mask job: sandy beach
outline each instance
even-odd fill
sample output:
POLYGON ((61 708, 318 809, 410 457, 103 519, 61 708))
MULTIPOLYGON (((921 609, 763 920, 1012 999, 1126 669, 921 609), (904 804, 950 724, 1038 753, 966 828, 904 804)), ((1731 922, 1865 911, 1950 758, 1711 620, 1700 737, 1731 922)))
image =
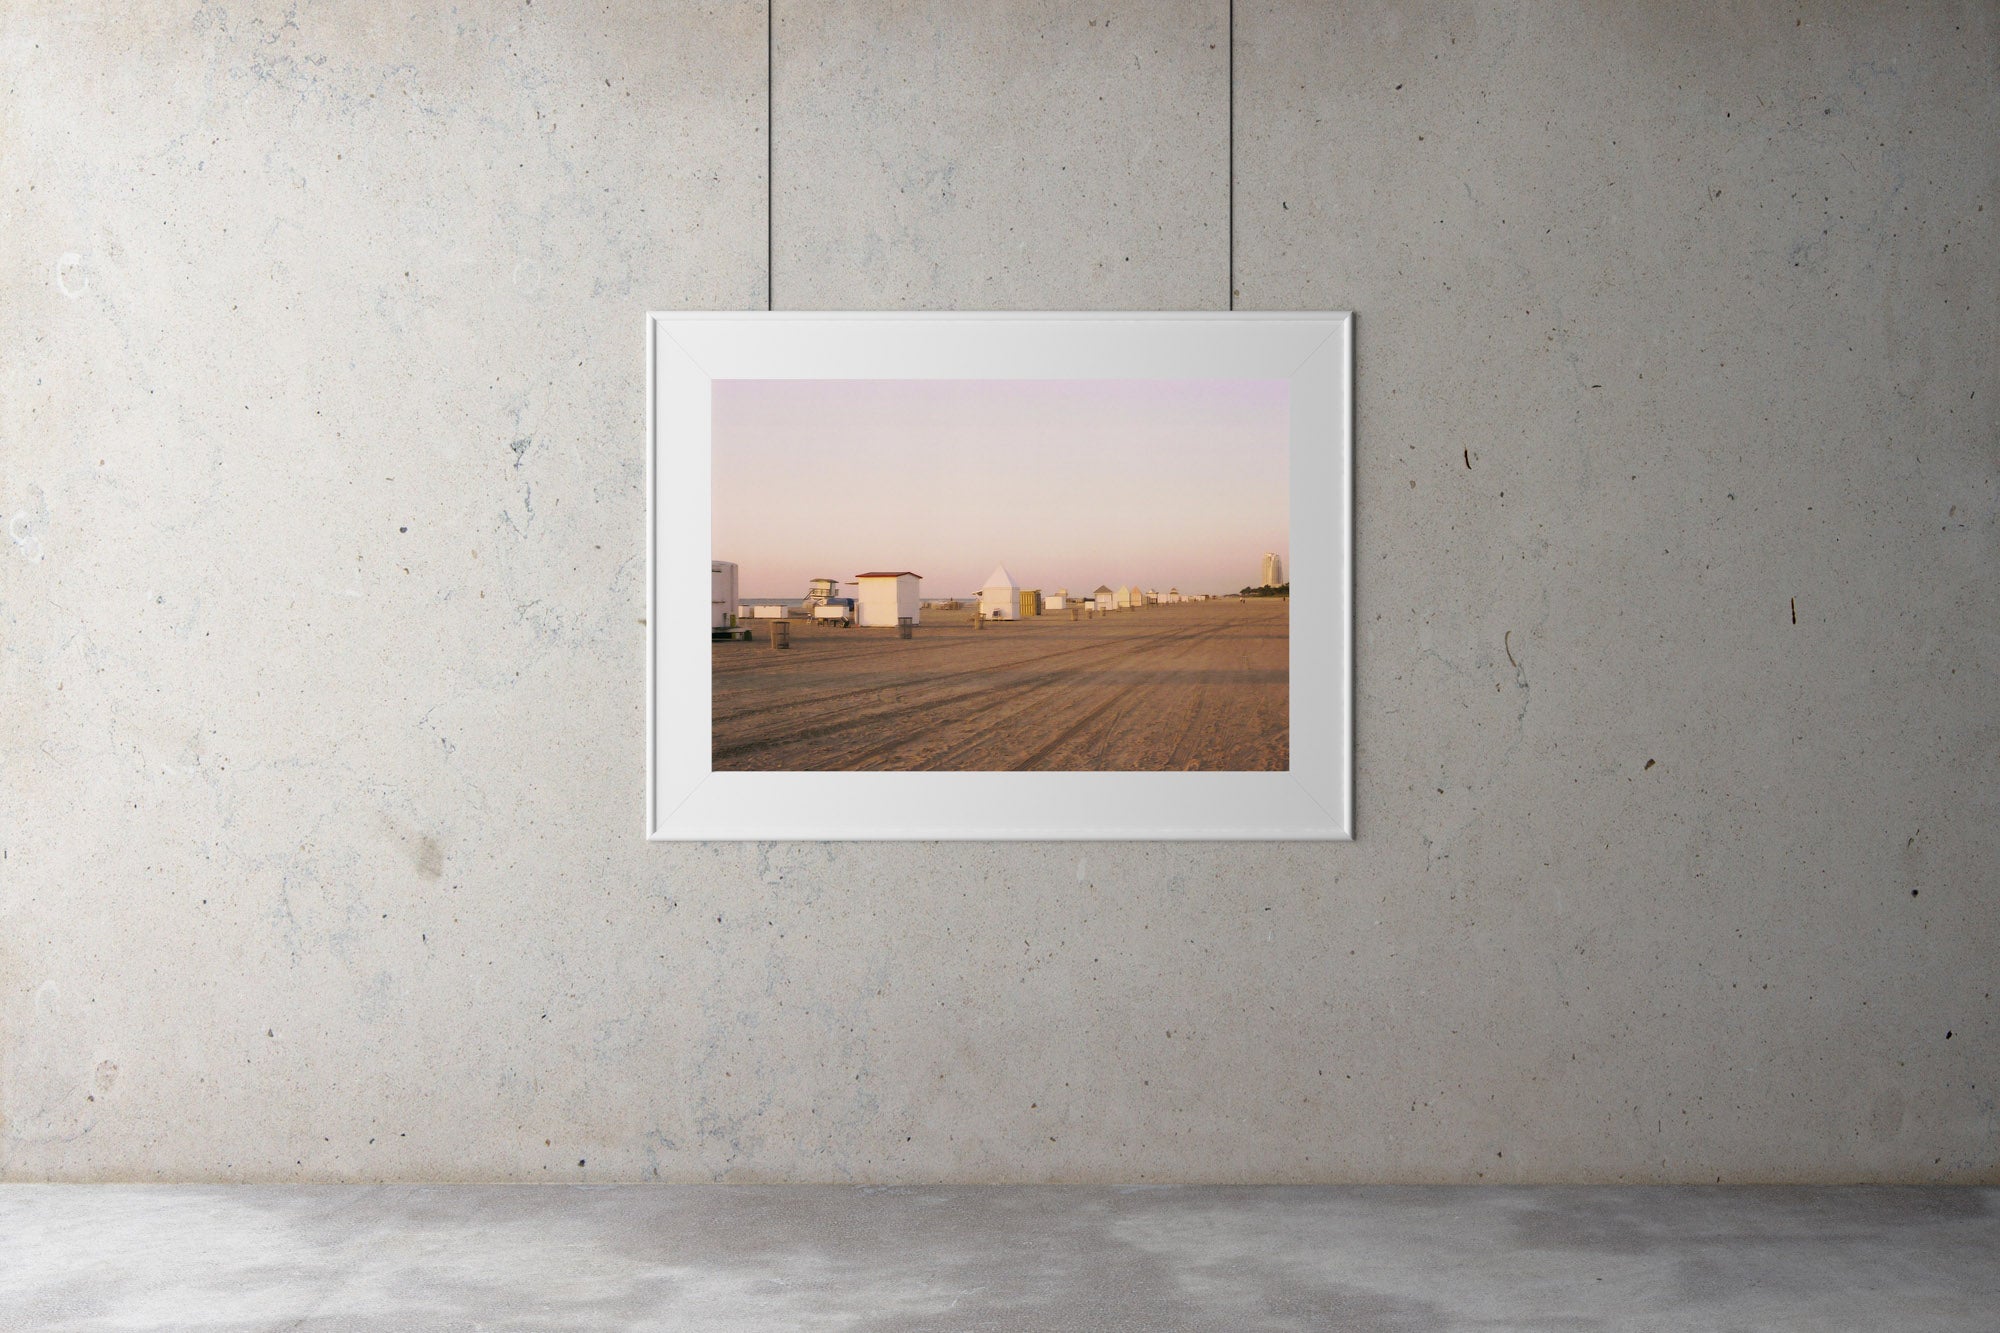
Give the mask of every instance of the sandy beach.
POLYGON ((1158 606, 1072 621, 1066 612, 975 628, 971 611, 926 610, 912 640, 883 629, 845 629, 793 620, 788 650, 773 650, 770 622, 755 622, 752 642, 717 644, 713 650, 713 768, 719 771, 934 770, 987 771, 1052 770, 1140 771, 1281 770, 1288 766, 1288 601, 1275 599, 1158 606))

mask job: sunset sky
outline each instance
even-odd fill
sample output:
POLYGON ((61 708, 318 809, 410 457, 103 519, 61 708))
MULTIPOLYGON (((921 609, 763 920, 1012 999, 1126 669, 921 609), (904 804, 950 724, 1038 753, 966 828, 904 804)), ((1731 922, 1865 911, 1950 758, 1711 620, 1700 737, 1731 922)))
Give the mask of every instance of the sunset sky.
POLYGON ((923 575, 924 597, 975 594, 995 564, 1003 564, 1022 587, 1086 592, 1101 584, 1230 593, 1257 580, 1262 552, 1277 551, 1288 569, 1289 388, 1283 380, 843 381, 719 380, 713 385, 712 558, 739 563, 741 596, 801 597, 815 575, 847 580, 867 569, 910 569, 923 575))

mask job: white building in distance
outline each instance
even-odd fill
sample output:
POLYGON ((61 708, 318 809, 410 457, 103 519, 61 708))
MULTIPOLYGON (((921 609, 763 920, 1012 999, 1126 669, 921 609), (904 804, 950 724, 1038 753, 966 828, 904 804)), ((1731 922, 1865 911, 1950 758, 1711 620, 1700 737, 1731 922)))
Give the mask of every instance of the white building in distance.
POLYGON ((1284 582, 1281 560, 1276 553, 1267 552, 1262 555, 1260 578, 1260 587, 1280 587, 1284 582))
POLYGON ((1014 620, 1020 618, 1020 587, 1002 565, 996 567, 982 587, 980 599, 980 614, 982 619, 1014 620))
POLYGON ((855 581, 858 587, 856 624, 865 627, 896 627, 901 619, 906 618, 913 624, 919 623, 921 575, 908 571, 873 571, 856 575, 855 581))

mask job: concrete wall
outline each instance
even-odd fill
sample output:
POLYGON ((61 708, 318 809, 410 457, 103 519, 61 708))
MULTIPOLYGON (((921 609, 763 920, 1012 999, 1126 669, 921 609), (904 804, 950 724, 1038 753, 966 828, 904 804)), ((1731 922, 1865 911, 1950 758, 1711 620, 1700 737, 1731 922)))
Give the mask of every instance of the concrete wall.
MULTIPOLYGON (((403 20, 376 3, 80 6, 32 1, 0 10, 0 517, 0 1174, 13 1179, 1047 1180, 1999 1180, 2000 494, 1996 494, 2000 34, 1993 5, 1237 5, 1235 282, 1243 308, 1350 307, 1359 313, 1358 842, 1341 846, 651 846, 640 841, 644 310, 765 303, 765 21, 761 6, 469 5, 403 20)), ((776 16, 775 298, 787 307, 1222 307, 1229 281, 1227 7, 794 3, 776 16)))

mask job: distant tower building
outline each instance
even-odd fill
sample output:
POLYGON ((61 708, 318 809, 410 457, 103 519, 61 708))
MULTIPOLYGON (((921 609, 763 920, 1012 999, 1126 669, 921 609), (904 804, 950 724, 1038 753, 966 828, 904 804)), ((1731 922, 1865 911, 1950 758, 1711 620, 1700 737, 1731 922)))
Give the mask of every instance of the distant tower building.
POLYGON ((1269 587, 1281 586, 1284 582, 1280 557, 1275 553, 1263 553, 1261 567, 1260 586, 1269 587))

